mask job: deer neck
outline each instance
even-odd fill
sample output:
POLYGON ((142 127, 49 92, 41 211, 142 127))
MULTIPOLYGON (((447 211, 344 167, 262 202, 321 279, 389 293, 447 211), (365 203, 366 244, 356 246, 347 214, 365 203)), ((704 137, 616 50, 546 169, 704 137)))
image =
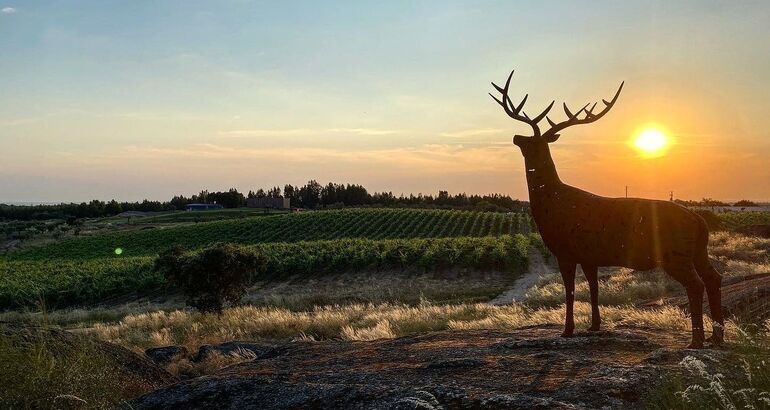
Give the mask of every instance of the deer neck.
POLYGON ((561 189, 563 184, 559 177, 554 163, 549 151, 541 157, 533 160, 525 158, 526 176, 530 200, 533 206, 539 206, 545 202, 547 198, 553 197, 553 193, 561 189))

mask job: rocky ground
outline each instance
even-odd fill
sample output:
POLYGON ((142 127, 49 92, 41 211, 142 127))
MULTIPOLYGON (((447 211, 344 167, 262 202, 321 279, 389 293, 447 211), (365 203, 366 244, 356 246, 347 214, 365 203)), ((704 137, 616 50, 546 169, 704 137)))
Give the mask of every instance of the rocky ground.
POLYGON ((679 370, 679 363, 686 355, 694 355, 707 362, 717 362, 728 352, 716 350, 695 351, 682 349, 688 342, 688 334, 649 329, 623 328, 593 333, 581 332, 571 339, 559 338, 560 328, 548 325, 508 331, 489 330, 436 332, 393 339, 364 342, 327 341, 319 342, 296 342, 281 346, 258 346, 257 359, 228 367, 215 374, 184 381, 150 393, 135 400, 131 407, 138 409, 219 408, 223 409, 322 408, 438 409, 445 408, 632 408, 641 406, 643 395, 665 373, 679 370))

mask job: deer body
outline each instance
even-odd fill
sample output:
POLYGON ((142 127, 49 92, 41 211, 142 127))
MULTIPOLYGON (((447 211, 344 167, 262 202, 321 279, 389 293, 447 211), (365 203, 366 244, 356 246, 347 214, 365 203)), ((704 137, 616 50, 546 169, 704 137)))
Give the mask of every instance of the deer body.
POLYGON ((687 290, 692 322, 692 341, 689 347, 700 348, 704 343, 702 309, 704 289, 708 293, 709 306, 714 322, 714 333, 711 339, 717 345, 723 338, 723 321, 721 309, 721 276, 710 264, 707 253, 708 229, 704 220, 692 211, 671 202, 631 198, 610 198, 598 196, 563 183, 558 176, 548 145, 559 138, 559 131, 569 126, 593 122, 608 112, 619 96, 622 85, 611 102, 604 100, 605 108, 594 115, 595 104, 588 110, 588 104, 574 114, 564 105, 569 120, 556 124, 546 116, 553 104, 549 105, 543 113, 531 118, 521 110, 527 97, 515 107, 507 95, 511 75, 503 88, 493 84, 503 96, 502 101, 493 96, 511 118, 530 124, 533 129, 533 137, 516 135, 513 141, 521 150, 524 157, 532 215, 544 242, 557 259, 565 288, 566 315, 564 337, 572 336, 574 329, 573 309, 574 299, 574 282, 576 266, 580 264, 589 284, 592 309, 592 324, 589 330, 599 330, 600 322, 598 303, 598 267, 621 266, 639 270, 661 267, 687 290), (552 126, 547 132, 541 134, 538 123, 544 117, 552 126))
POLYGON ((708 230, 702 218, 685 208, 671 202, 631 198, 605 198, 565 184, 560 181, 550 184, 528 182, 532 214, 542 238, 548 247, 559 260, 570 260, 580 264, 600 267, 607 266, 623 266, 639 270, 644 270, 677 264, 679 259, 695 260, 696 252, 707 238, 708 230))

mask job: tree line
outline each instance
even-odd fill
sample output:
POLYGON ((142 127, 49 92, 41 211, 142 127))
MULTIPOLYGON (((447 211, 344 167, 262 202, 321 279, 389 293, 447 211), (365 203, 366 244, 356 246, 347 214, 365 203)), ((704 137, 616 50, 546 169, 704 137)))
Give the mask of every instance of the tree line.
POLYGON ((527 203, 502 194, 470 195, 464 193, 450 194, 446 191, 439 191, 437 195, 425 194, 396 195, 391 192, 369 192, 363 185, 330 183, 323 185, 314 180, 310 180, 303 186, 284 185, 282 189, 278 186, 243 193, 234 188, 225 191, 211 192, 204 190, 190 196, 178 195, 173 197, 168 201, 151 201, 146 199, 140 202, 126 202, 93 200, 89 202, 48 205, 10 205, 0 204, 0 220, 34 220, 101 217, 115 215, 127 211, 154 212, 184 210, 187 205, 193 203, 215 203, 227 208, 237 208, 246 206, 248 198, 271 197, 282 197, 289 198, 292 207, 314 209, 367 206, 443 208, 452 209, 471 209, 493 211, 524 211, 529 208, 527 203))
POLYGON ((684 206, 693 207, 705 207, 726 206, 747 207, 751 207, 758 206, 758 204, 752 201, 748 200, 741 200, 736 202, 732 204, 710 198, 703 198, 701 201, 689 200, 674 199, 674 202, 684 206))

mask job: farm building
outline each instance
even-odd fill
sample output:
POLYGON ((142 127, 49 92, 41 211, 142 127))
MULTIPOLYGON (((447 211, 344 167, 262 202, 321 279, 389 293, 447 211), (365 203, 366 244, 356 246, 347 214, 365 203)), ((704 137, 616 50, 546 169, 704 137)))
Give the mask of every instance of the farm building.
POLYGON ((290 209, 290 199, 281 197, 277 198, 271 197, 262 197, 260 198, 247 198, 247 206, 251 208, 263 208, 286 209, 290 209))
POLYGON ((223 209, 223 205, 218 204, 192 203, 194 204, 187 204, 186 207, 186 211, 212 210, 223 209))

